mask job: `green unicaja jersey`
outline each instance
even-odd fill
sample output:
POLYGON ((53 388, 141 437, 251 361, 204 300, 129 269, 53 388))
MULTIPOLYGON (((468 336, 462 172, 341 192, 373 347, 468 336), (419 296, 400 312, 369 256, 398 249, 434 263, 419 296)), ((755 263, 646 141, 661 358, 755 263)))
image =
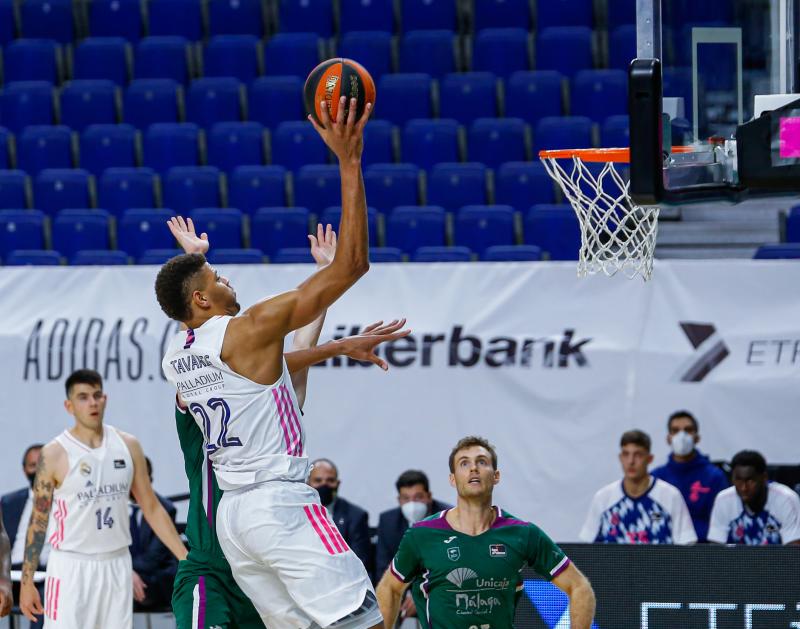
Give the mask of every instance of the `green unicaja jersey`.
POLYGON ((518 591, 521 587, 519 570, 528 565, 544 578, 551 580, 568 566, 569 560, 561 549, 536 525, 520 520, 496 507, 497 516, 491 528, 480 535, 472 536, 454 530, 446 520, 446 510, 417 523, 406 531, 390 568, 395 577, 406 583, 410 583, 418 617, 423 629, 512 629, 518 591))

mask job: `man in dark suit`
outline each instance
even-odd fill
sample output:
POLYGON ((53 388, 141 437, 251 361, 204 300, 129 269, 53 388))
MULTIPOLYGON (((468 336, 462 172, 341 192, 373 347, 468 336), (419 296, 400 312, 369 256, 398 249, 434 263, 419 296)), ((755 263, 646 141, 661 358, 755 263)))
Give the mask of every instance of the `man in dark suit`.
MULTIPOLYGON (((172 595, 172 586, 177 569, 177 561, 171 552, 158 538, 142 516, 141 509, 132 501, 130 519, 131 542, 130 550, 132 558, 135 609, 145 610, 169 607, 172 595)), ((156 492, 156 496, 163 506, 174 523, 176 518, 176 509, 172 502, 156 492)), ((149 458, 145 457, 149 477, 152 484, 152 464, 149 458)))
POLYGON ((327 508, 344 539, 348 545, 361 560, 370 575, 372 575, 372 568, 370 560, 370 544, 367 512, 363 509, 339 496, 338 492, 341 482, 338 477, 338 470, 334 463, 328 459, 317 459, 312 464, 312 469, 309 476, 308 484, 317 490, 320 496, 321 504, 327 508))

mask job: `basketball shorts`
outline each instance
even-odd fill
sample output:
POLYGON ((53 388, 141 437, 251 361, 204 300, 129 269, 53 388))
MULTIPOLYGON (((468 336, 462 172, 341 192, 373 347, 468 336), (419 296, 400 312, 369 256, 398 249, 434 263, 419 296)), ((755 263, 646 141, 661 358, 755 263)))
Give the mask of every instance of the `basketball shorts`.
POLYGON ((43 605, 45 612, 44 629, 131 629, 133 620, 133 594, 131 558, 128 547, 113 552, 93 555, 54 550, 49 555, 46 574, 43 605))
POLYGON ((180 562, 174 584, 172 603, 177 629, 264 629, 264 624, 253 605, 234 581, 227 563, 219 566, 220 560, 211 558, 204 560, 202 555, 190 550, 189 559, 180 562))
POLYGON ((311 626, 327 627, 355 613, 355 617, 348 618, 348 628, 370 627, 382 621, 376 606, 361 614, 362 607, 368 592, 374 594, 370 580, 362 563, 345 542, 325 508, 321 506, 316 490, 301 482, 269 481, 256 485, 224 493, 218 509, 217 530, 220 545, 230 565, 235 580, 254 604, 266 626, 272 629, 305 629, 311 626))

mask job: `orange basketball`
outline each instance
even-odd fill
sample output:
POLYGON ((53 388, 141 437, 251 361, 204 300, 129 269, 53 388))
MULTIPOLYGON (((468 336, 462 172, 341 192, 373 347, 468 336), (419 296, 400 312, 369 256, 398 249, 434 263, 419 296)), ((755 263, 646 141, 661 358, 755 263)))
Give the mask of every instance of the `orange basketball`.
POLYGON ((346 108, 344 114, 346 119, 349 113, 351 97, 357 100, 356 119, 360 118, 363 113, 368 102, 375 104, 376 91, 374 80, 365 68, 351 59, 335 58, 322 62, 309 74, 304 87, 304 98, 306 109, 318 123, 321 123, 320 108, 320 102, 324 100, 328 103, 329 113, 333 120, 337 118, 340 96, 347 96, 346 108))

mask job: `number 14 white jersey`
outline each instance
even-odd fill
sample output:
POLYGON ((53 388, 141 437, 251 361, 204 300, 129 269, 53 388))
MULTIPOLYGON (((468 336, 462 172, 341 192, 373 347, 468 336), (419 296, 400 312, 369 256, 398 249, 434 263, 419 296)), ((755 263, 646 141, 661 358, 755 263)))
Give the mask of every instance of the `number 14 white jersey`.
POLYGON ((233 371, 220 357, 223 343, 230 316, 215 316, 197 328, 178 332, 171 340, 161 365, 167 380, 173 384, 202 430, 220 487, 225 491, 270 480, 306 481, 309 463, 305 451, 305 438, 298 404, 285 361, 280 378, 272 385, 258 384, 233 371))

